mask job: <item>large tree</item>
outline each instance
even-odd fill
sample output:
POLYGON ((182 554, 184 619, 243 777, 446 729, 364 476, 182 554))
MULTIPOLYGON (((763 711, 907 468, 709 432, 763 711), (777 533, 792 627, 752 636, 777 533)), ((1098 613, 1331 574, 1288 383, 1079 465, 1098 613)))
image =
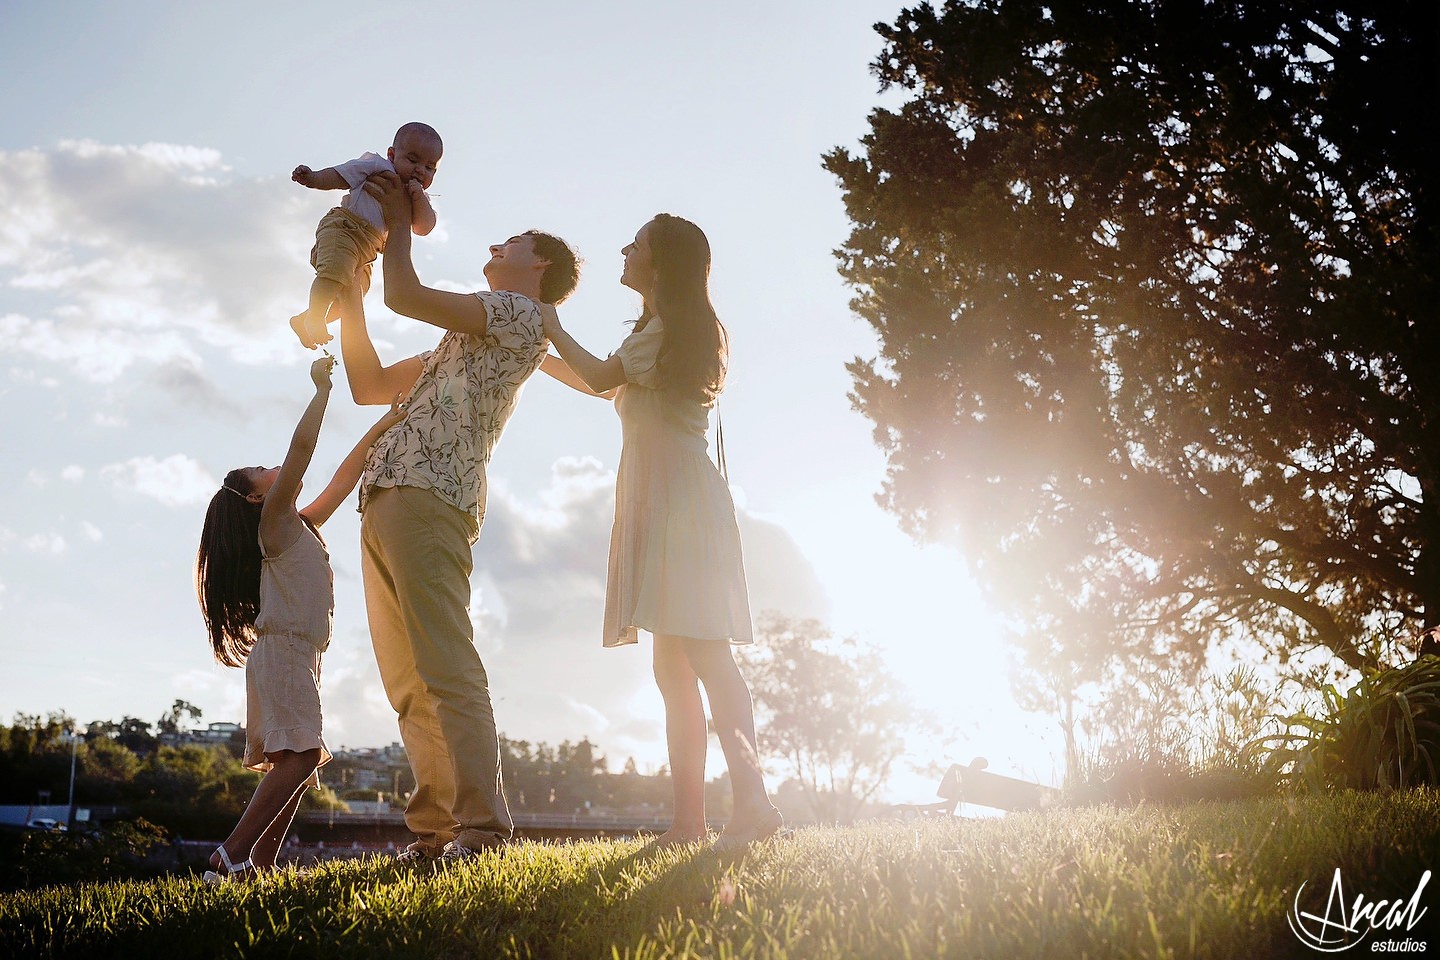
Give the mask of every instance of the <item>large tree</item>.
POLYGON ((819 821, 851 822, 884 786, 905 747, 904 733, 925 727, 928 720, 903 701, 900 688, 875 651, 858 647, 853 641, 835 642, 829 630, 816 620, 796 620, 771 612, 761 616, 754 649, 746 652, 746 671, 755 701, 760 754, 776 759, 797 785, 819 821))
POLYGON ((1308 649, 1361 669, 1412 650, 1417 628, 1440 617, 1440 334, 1434 158, 1423 131, 1436 98, 1437 19, 1433 2, 1216 2, 1212 0, 975 0, 906 9, 888 26, 874 72, 905 101, 873 112, 860 154, 837 148, 824 161, 841 182, 853 231, 837 254, 857 311, 879 334, 879 356, 852 363, 854 405, 870 419, 890 465, 881 500, 915 536, 957 542, 995 601, 1020 621, 1030 659, 1060 696, 1135 657, 1194 666, 1214 644, 1242 635, 1283 662, 1308 649))

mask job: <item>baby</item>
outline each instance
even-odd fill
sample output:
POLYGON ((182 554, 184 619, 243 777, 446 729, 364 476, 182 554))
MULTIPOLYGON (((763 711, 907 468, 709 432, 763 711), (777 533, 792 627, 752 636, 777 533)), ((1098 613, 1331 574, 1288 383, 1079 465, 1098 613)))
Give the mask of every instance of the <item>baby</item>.
POLYGON ((385 228, 381 208, 362 188, 368 176, 379 171, 394 171, 406 185, 413 207, 411 229, 416 235, 427 236, 436 224, 436 216, 425 191, 432 183, 444 148, 439 134, 427 124, 412 121, 399 128, 385 157, 369 152, 352 161, 315 171, 302 164, 294 169, 291 179, 306 187, 324 190, 348 189, 348 195, 319 222, 310 260, 317 273, 310 290, 308 310, 291 318, 291 325, 304 347, 311 349, 332 339, 327 329, 333 303, 344 288, 354 282, 356 271, 363 266, 362 289, 368 291, 371 265, 385 243, 385 228))

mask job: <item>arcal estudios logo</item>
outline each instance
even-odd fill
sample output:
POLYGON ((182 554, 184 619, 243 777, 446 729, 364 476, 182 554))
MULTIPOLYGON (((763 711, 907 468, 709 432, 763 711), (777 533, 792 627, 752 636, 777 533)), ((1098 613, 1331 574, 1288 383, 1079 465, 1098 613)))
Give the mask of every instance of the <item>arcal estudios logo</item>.
POLYGON ((1403 891, 1385 891, 1395 898, 1373 899, 1364 892, 1346 895, 1341 870, 1336 867, 1323 907, 1318 904, 1318 895, 1304 896, 1308 882, 1300 885, 1287 918, 1294 934, 1305 944, 1314 950, 1327 953, 1339 953, 1370 940, 1369 953, 1426 953, 1429 942, 1411 935, 1413 931, 1426 932, 1432 924, 1420 925, 1429 908, 1422 905, 1422 897, 1432 874, 1426 869, 1408 898, 1403 891))

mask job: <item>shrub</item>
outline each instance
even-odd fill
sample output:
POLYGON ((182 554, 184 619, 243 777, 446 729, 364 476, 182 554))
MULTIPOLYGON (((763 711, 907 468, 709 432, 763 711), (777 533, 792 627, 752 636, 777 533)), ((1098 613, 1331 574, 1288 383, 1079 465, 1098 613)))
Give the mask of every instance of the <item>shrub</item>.
POLYGON ((1141 802, 1179 803, 1207 800, 1224 801, 1257 798, 1274 792, 1274 780, 1257 771, 1253 765, 1212 758, 1201 764, 1182 756, 1162 753, 1117 757, 1112 753, 1095 753, 1081 758, 1078 770, 1069 778, 1064 790, 1065 802, 1078 805, 1094 803, 1131 804, 1141 802))
POLYGON ((1081 746, 1066 777, 1065 796, 1070 803, 1182 802, 1196 800, 1229 800, 1256 797, 1274 791, 1274 779, 1261 773, 1258 762, 1242 753, 1244 745, 1264 729, 1278 701, 1261 686, 1253 669, 1235 668, 1222 675, 1207 674, 1192 682, 1174 670, 1141 670, 1128 688, 1116 688, 1081 725, 1093 734, 1088 744, 1081 746))
POLYGON ((152 849, 166 840, 166 830, 142 819, 131 822, 115 822, 93 832, 28 831, 18 839, 18 856, 0 858, 0 887, 21 888, 152 875, 159 871, 144 864, 144 859, 152 849))
POLYGON ((1343 697, 1332 683, 1323 689, 1324 715, 1315 718, 1300 712, 1283 719, 1287 732, 1258 739, 1248 746, 1253 755, 1265 755, 1264 768, 1273 776, 1317 791, 1336 788, 1381 789, 1440 783, 1440 656, 1427 655, 1404 667, 1380 669, 1366 675, 1343 697))

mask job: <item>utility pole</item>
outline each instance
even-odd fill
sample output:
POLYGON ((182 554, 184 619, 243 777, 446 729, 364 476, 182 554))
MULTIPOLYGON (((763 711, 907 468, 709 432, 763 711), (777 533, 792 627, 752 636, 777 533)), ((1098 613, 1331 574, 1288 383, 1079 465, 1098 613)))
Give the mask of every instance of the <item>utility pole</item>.
POLYGON ((73 731, 68 731, 67 736, 70 741, 71 751, 70 779, 67 822, 67 832, 73 832, 75 820, 75 784, 76 764, 79 736, 73 731))

